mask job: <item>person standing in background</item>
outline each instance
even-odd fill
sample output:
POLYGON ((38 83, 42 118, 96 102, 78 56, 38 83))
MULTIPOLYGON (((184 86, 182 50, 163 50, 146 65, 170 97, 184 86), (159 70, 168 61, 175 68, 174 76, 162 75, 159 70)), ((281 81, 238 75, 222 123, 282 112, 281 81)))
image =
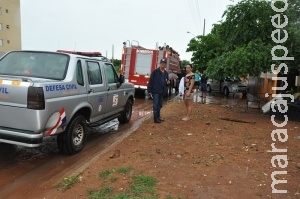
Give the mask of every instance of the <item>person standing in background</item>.
POLYGON ((198 92, 200 84, 200 75, 198 70, 197 69, 194 75, 195 75, 195 83, 194 87, 196 90, 196 94, 198 92))
POLYGON ((205 103, 206 99, 207 85, 208 76, 207 78, 206 73, 206 71, 204 70, 202 75, 201 78, 200 82, 201 86, 201 92, 202 90, 201 97, 202 99, 205 103))
POLYGON ((169 87, 168 96, 170 97, 172 94, 172 89, 176 87, 176 81, 178 77, 172 70, 169 70, 168 79, 169 77, 170 84, 169 82, 169 87))
POLYGON ((183 121, 187 121, 191 119, 192 108, 193 100, 193 93, 195 80, 195 76, 193 72, 192 71, 192 66, 191 64, 187 64, 186 67, 186 75, 184 78, 184 95, 183 100, 184 98, 184 103, 187 109, 187 116, 182 119, 183 121))
POLYGON ((153 99, 153 112, 154 122, 156 123, 160 123, 165 120, 160 116, 160 111, 163 105, 163 102, 164 94, 167 93, 167 84, 169 84, 168 74, 166 70, 166 59, 161 59, 160 62, 160 67, 159 67, 152 71, 150 78, 148 83, 147 90, 149 94, 153 99))

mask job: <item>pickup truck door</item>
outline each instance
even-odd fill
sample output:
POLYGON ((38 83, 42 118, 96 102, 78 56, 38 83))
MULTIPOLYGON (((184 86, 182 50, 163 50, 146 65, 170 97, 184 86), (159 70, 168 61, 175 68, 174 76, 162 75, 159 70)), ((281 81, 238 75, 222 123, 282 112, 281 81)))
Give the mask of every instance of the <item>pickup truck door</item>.
POLYGON ((108 110, 106 116, 112 115, 116 113, 120 112, 125 103, 124 100, 124 95, 123 91, 118 88, 119 80, 118 76, 113 65, 109 63, 104 63, 105 77, 108 88, 107 97, 107 108, 108 110))
POLYGON ((99 62, 90 60, 87 60, 86 63, 87 67, 88 85, 88 100, 91 105, 92 105, 93 109, 91 115, 91 122, 94 122, 99 120, 102 119, 107 111, 107 89, 103 76, 103 72, 101 69, 99 62))

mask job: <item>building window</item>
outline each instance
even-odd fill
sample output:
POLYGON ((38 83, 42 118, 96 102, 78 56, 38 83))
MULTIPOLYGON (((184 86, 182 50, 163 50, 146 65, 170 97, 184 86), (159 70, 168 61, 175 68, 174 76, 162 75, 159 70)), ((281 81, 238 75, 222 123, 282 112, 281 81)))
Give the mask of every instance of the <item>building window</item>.
POLYGON ((2 15, 2 8, 0 6, 0 15, 2 15))
POLYGON ((4 40, 0 39, 0 46, 3 46, 3 41, 4 40))
POLYGON ((2 23, 0 23, 0 31, 2 31, 2 23))
POLYGON ((10 44, 10 40, 7 40, 7 44, 10 44))
POLYGON ((9 29, 9 25, 6 25, 6 28, 9 29))
POLYGON ((8 13, 8 9, 6 9, 6 13, 8 13))

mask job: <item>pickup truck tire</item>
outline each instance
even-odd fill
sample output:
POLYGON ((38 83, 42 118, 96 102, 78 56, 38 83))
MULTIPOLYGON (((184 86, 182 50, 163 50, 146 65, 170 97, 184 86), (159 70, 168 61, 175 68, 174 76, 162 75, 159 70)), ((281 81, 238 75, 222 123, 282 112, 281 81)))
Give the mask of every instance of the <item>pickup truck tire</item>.
POLYGON ((125 106, 123 112, 122 110, 121 115, 118 119, 119 122, 123 124, 124 123, 128 123, 130 121, 132 113, 132 109, 133 103, 131 99, 128 99, 125 106))
POLYGON ((84 145, 86 138, 87 131, 86 128, 86 119, 84 116, 80 115, 76 115, 71 121, 68 126, 65 132, 58 135, 57 138, 58 148, 64 153, 71 155, 75 154, 81 151, 84 145))

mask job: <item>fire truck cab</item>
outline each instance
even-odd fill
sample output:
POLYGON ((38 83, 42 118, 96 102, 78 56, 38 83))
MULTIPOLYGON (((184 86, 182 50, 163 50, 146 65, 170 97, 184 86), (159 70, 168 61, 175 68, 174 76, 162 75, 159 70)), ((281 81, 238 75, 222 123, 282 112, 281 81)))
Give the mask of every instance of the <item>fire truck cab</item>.
POLYGON ((126 81, 132 83, 136 89, 142 89, 146 91, 151 72, 156 68, 159 67, 159 63, 162 58, 167 59, 167 64, 166 71, 172 70, 175 74, 180 73, 180 61, 179 54, 168 45, 160 46, 156 45, 156 49, 148 49, 140 46, 137 41, 137 45, 131 45, 130 42, 123 42, 123 48, 121 66, 120 74, 124 75, 126 81))

